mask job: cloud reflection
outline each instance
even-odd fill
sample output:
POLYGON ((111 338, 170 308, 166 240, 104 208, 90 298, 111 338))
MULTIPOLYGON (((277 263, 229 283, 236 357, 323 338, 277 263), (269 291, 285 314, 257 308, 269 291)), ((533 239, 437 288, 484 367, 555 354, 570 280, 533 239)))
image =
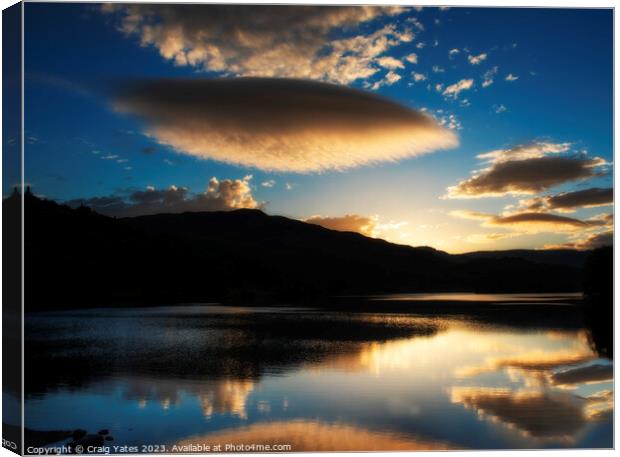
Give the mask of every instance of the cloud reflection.
POLYGON ((205 416, 210 418, 214 413, 221 414, 226 413, 238 416, 243 419, 247 419, 247 400, 248 396, 254 387, 254 383, 249 380, 224 380, 214 384, 212 388, 200 395, 200 398, 205 416))
POLYGON ((177 443, 179 447, 204 442, 212 443, 231 444, 249 443, 270 445, 279 444, 290 444, 293 452, 357 451, 403 451, 426 450, 439 450, 454 449, 450 444, 440 442, 420 440, 389 432, 371 431, 354 425, 302 420, 287 422, 280 422, 260 423, 247 427, 221 431, 206 435, 188 438, 177 443))
POLYGON ((456 377, 461 380, 494 373, 506 373, 512 385, 467 387, 455 386, 450 389, 451 401, 477 412, 480 419, 500 423, 519 431, 523 436, 540 440, 549 440, 575 443, 575 433, 583 431, 587 423, 608 421, 613 410, 613 392, 609 390, 586 396, 578 394, 583 385, 607 381, 613 379, 613 366, 606 363, 590 363, 597 357, 587 344, 583 332, 551 331, 544 335, 551 345, 563 344, 561 349, 547 350, 544 345, 534 350, 514 346, 507 355, 487 358, 483 365, 465 367, 455 370, 456 377))
POLYGON ((518 429, 527 436, 538 438, 550 438, 569 439, 585 425, 586 419, 582 408, 575 396, 559 392, 515 391, 505 389, 478 387, 456 387, 451 390, 451 399, 453 403, 463 404, 466 408, 475 410, 479 416, 483 418, 489 416, 500 422, 518 429))
POLYGON ((569 369, 555 373, 551 377, 553 384, 565 386, 568 385, 574 385, 584 383, 594 383, 604 381, 608 381, 613 379, 613 366, 608 364, 594 364, 591 365, 569 369))
POLYGON ((250 393, 254 390, 255 382, 251 380, 237 379, 217 379, 200 382, 187 382, 171 379, 162 379, 126 378, 124 382, 124 398, 137 401, 140 408, 146 408, 149 404, 154 402, 160 405, 162 409, 167 410, 181 402, 181 392, 187 392, 194 396, 200 403, 205 417, 209 418, 216 414, 227 414, 236 416, 242 419, 247 419, 247 400, 250 393))
POLYGON ((605 421, 613 419, 614 397, 614 394, 612 390, 605 390, 593 394, 585 398, 588 403, 584 410, 586 417, 591 421, 605 421))

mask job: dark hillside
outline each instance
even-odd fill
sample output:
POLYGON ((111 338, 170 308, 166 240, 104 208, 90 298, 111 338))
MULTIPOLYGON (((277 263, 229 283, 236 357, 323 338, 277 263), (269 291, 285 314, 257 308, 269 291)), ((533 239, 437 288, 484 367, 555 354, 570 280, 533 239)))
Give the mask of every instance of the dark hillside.
MULTIPOLYGON (((243 302, 247 304, 262 302, 315 302, 333 295, 425 291, 531 292, 581 290, 581 266, 575 261, 560 262, 530 251, 507 255, 451 255, 425 247, 420 248, 398 245, 352 233, 335 231, 279 216, 271 216, 257 210, 171 214, 165 214, 119 219, 102 216, 85 207, 74 209, 27 194, 25 207, 26 301, 28 309, 39 309, 211 301, 243 302)), ((4 201, 5 208, 16 203, 10 198, 4 201)), ((562 253, 579 259, 583 253, 562 253)))

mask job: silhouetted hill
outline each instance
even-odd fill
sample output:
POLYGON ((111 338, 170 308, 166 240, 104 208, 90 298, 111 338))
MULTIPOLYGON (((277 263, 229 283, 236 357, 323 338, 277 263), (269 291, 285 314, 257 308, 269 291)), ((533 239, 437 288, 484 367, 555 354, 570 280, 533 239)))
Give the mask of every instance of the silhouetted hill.
MULTIPOLYGON (((25 206, 25 245, 26 301, 28 309, 40 309, 210 301, 242 302, 248 304, 262 302, 317 302, 332 295, 428 291, 532 292, 581 290, 581 269, 576 261, 560 262, 558 257, 539 255, 537 251, 509 251, 509 255, 478 253, 454 256, 426 247, 420 248, 398 245, 352 233, 334 231, 288 218, 267 215, 257 210, 171 214, 164 214, 118 219, 103 216, 83 207, 75 209, 27 194, 25 206)), ((18 197, 4 200, 5 209, 20 202, 18 197)), ((574 257, 578 258, 583 254, 570 251, 574 257)))
POLYGON ((475 259, 521 259, 539 263, 543 263, 553 265, 570 266, 582 268, 590 251, 581 251, 570 249, 530 250, 519 249, 521 250, 489 251, 479 251, 456 255, 453 257, 457 260, 467 261, 475 259))

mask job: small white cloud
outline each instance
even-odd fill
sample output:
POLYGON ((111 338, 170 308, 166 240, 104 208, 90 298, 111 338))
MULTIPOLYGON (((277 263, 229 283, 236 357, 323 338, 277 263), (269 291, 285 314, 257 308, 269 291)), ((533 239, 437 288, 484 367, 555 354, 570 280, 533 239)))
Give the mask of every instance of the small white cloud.
POLYGON ((484 73, 483 78, 482 87, 485 88, 489 86, 494 83, 494 78, 498 71, 498 68, 499 67, 495 66, 490 69, 484 73))
POLYGON ((443 96, 454 98, 458 98, 459 93, 465 90, 470 90, 473 86, 473 79, 463 79, 449 86, 443 91, 443 96))
POLYGON ((519 76, 516 76, 511 73, 509 73, 505 78, 506 81, 511 81, 509 82, 515 81, 520 78, 517 77, 519 76))
POLYGON ((452 130, 460 130, 462 129, 462 125, 459 119, 454 114, 450 114, 446 117, 440 118, 440 124, 443 125, 452 130))
POLYGON ((388 85, 391 85, 395 83, 401 79, 401 76, 393 71, 389 71, 386 76, 385 79, 388 85))
POLYGON ((267 180, 262 182, 261 185, 263 187, 269 188, 273 188, 275 186, 276 182, 275 180, 271 179, 272 180, 267 180))
POLYGON ((426 45, 426 43, 424 42, 419 42, 416 44, 416 48, 421 49, 423 49, 426 45))
POLYGON ((402 31, 396 31, 394 32, 395 36, 398 40, 402 42, 407 43, 412 42, 415 37, 415 35, 411 29, 406 29, 402 31))
POLYGON ((404 68, 404 64, 399 60, 393 57, 389 56, 378 58, 377 63, 381 66, 388 69, 400 69, 404 68))
POLYGON ((495 113, 499 114, 507 111, 507 109, 505 105, 501 104, 497 105, 493 105, 493 110, 494 108, 495 113))
POLYGON ((442 109, 430 110, 427 109, 426 111, 441 125, 451 130, 461 130, 462 126, 461 122, 455 114, 446 112, 442 109))
POLYGON ((414 72, 413 71, 412 76, 415 82, 425 81, 427 78, 427 76, 426 75, 421 73, 414 72))
POLYGON ((385 85, 389 86, 399 81, 403 77, 397 73, 393 71, 389 71, 382 80, 377 81, 369 87, 372 91, 377 90, 381 87, 385 85))
POLYGON ((437 65, 436 65, 432 67, 432 71, 436 73, 441 73, 445 72, 445 69, 437 65))
POLYGON ((480 159, 489 164, 493 164, 516 160, 517 161, 536 158, 541 158, 548 155, 565 153, 570 150, 572 144, 567 142, 561 143, 539 142, 535 142, 530 144, 525 144, 506 149, 500 149, 476 155, 476 158, 480 159))
POLYGON ((416 64, 418 63, 418 58, 417 54, 413 53, 409 54, 410 55, 405 56, 405 60, 409 62, 409 63, 416 64))
POLYGON ((103 160, 114 160, 118 159, 119 156, 118 155, 110 154, 109 155, 103 156, 100 158, 103 160))
POLYGON ((451 59, 455 57, 456 55, 460 53, 460 50, 457 48, 452 48, 448 53, 449 58, 451 59))
POLYGON ((487 54, 486 53, 482 53, 476 56, 472 55, 468 55, 468 61, 473 65, 477 65, 479 64, 487 58, 487 54))
POLYGON ((412 24, 420 31, 424 31, 424 26, 417 18, 413 17, 409 17, 406 21, 412 24))

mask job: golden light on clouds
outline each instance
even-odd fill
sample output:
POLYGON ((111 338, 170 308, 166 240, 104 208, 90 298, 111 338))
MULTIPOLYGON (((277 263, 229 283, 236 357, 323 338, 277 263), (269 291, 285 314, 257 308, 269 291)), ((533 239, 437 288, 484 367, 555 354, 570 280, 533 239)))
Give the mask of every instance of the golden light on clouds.
POLYGON ((586 250, 599 248, 605 246, 612 246, 614 235, 613 229, 599 233, 589 233, 584 236, 565 243, 555 244, 550 244, 544 245, 545 249, 569 249, 586 250))
POLYGON ((111 195, 84 199, 69 200, 65 203, 72 207, 85 205, 102 214, 118 217, 129 217, 161 213, 171 213, 213 211, 224 211, 240 209, 262 209, 264 205, 256 200, 253 194, 251 185, 252 175, 247 175, 241 179, 219 179, 214 176, 209 180, 204 191, 196 193, 192 193, 189 188, 172 185, 167 188, 158 189, 153 186, 148 186, 143 190, 132 189, 127 195, 116 193, 111 195))
POLYGON ((558 215, 547 213, 519 213, 510 215, 491 218, 484 222, 483 226, 511 228, 530 233, 549 232, 562 232, 579 230, 590 226, 590 222, 558 215))
POLYGON ((552 210, 560 212, 572 213, 579 208, 591 208, 603 206, 608 206, 613 204, 613 188, 592 188, 553 195, 547 195, 519 201, 519 207, 524 208, 529 211, 547 211, 552 210))
POLYGON ((531 195, 564 183, 583 180, 601 175, 604 171, 600 168, 610 164, 600 157, 590 157, 585 153, 560 155, 568 152, 571 145, 567 143, 549 143, 539 142, 531 144, 487 152, 476 156, 485 164, 485 168, 474 172, 472 177, 461 181, 454 186, 448 187, 445 198, 458 198, 462 199, 488 197, 498 197, 508 195, 531 195))
POLYGON ((127 35, 138 37, 142 45, 154 47, 164 59, 172 61, 179 66, 189 66, 200 70, 238 76, 286 77, 331 81, 344 84, 371 77, 387 64, 394 68, 401 68, 385 54, 398 46, 412 41, 416 37, 410 25, 394 22, 368 33, 357 31, 358 27, 380 17, 387 18, 394 17, 409 10, 401 6, 245 5, 137 4, 104 4, 102 11, 116 16, 120 30, 127 35))
POLYGON ((407 235, 399 230, 408 224, 406 221, 395 221, 383 222, 378 215, 370 216, 365 216, 357 214, 347 214, 343 216, 326 216, 314 215, 304 220, 305 222, 321 226, 333 230, 359 233, 368 237, 383 238, 393 242, 397 242, 407 235))
POLYGON ((457 147, 458 140, 454 132, 439 125, 430 116, 370 93, 337 85, 301 80, 249 78, 228 79, 196 79, 152 81, 127 85, 116 98, 115 107, 120 111, 135 115, 145 121, 147 134, 181 153, 212 160, 270 171, 284 171, 305 173, 331 169, 341 170, 364 165, 396 161, 443 149, 457 147))
MULTIPOLYGON (((613 226, 613 215, 605 213, 584 220, 551 213, 539 212, 525 212, 509 213, 502 215, 495 215, 481 212, 464 210, 455 210, 450 213, 453 217, 481 221, 481 227, 506 229, 511 231, 504 233, 498 233, 476 234, 471 241, 486 240, 490 241, 513 237, 524 234, 551 233, 567 233, 575 235, 583 234, 595 230, 604 233, 609 233, 613 226)), ((605 238, 599 241, 609 241, 605 238)))
POLYGON ((376 218, 354 214, 347 214, 347 215, 336 217, 331 217, 316 215, 305 219, 305 222, 321 226, 333 230, 341 231, 356 232, 368 236, 373 236, 376 230, 376 218))

